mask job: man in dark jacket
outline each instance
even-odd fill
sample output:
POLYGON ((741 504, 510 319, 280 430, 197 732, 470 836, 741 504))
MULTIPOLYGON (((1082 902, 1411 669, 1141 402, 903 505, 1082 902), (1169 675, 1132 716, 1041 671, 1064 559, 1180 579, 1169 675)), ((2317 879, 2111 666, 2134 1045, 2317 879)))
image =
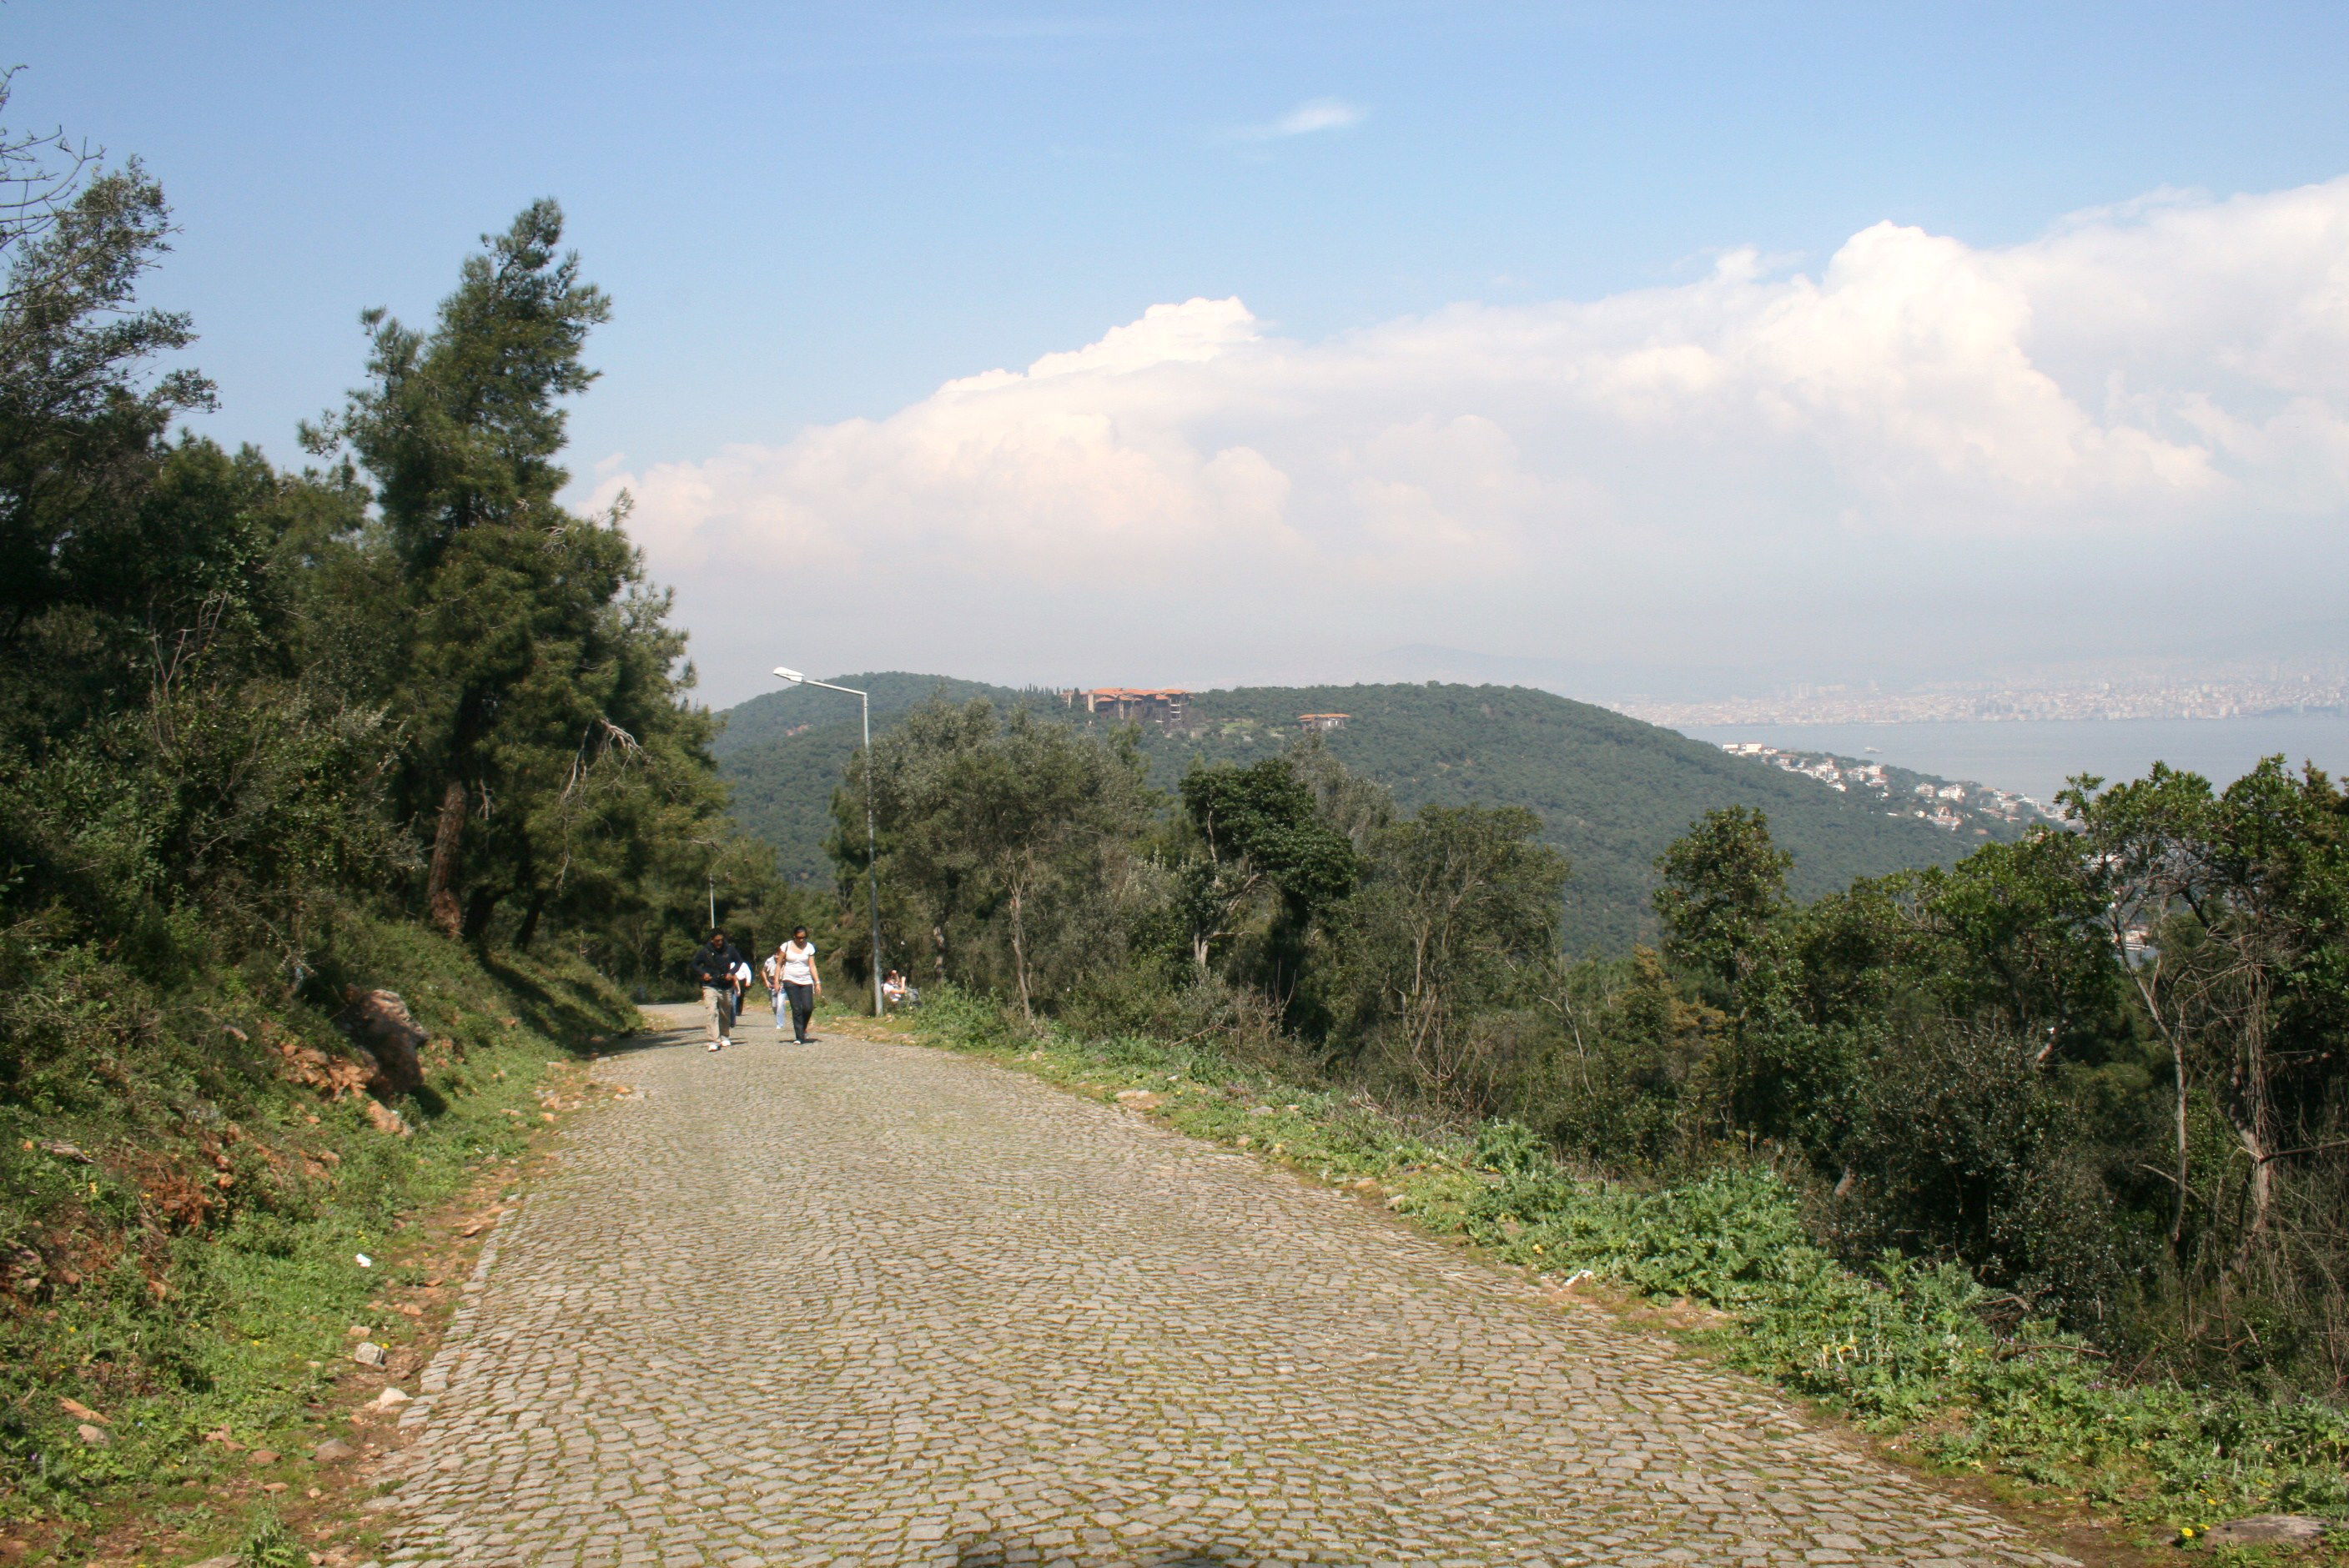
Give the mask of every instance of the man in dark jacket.
POLYGON ((722 930, 714 930, 708 943, 696 952, 689 963, 689 975, 699 986, 704 1004, 709 1039, 709 1049, 713 1052, 731 1044, 730 1033, 733 1013, 733 970, 743 961, 722 930))

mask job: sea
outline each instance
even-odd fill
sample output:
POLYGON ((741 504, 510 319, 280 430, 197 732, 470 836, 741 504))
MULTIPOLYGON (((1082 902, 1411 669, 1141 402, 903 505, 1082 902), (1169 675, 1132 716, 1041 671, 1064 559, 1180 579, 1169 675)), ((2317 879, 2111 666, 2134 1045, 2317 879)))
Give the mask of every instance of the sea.
POLYGON ((1751 742, 1880 761, 1941 778, 1983 783, 2025 795, 2049 806, 2070 777, 2086 771, 2109 782, 2143 776, 2156 760, 2200 774, 2223 787, 2271 755, 2282 754, 2293 768, 2311 761, 2337 779, 2349 774, 2349 714, 2287 714, 2264 717, 2197 720, 2031 720, 1706 726, 1683 727, 1682 733, 1708 742, 1751 742))

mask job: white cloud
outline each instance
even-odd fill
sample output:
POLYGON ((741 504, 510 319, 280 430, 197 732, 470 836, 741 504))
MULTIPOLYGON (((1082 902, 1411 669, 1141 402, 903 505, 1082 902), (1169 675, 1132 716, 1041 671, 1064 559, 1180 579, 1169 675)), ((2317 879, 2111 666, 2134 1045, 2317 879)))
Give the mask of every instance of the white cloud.
POLYGON ((1770 273, 1750 251, 1731 251, 1701 280, 1588 301, 1503 307, 1463 304, 1310 344, 1268 334, 1237 298, 1158 304, 1085 346, 957 381, 884 418, 843 421, 699 461, 599 475, 598 499, 627 487, 656 573, 678 583, 707 665, 730 663, 783 581, 826 584, 802 622, 852 665, 1154 680, 1337 669, 1371 650, 1421 641, 1662 669, 1771 663, 1867 675, 2001 655, 2069 657, 2187 638, 2249 653, 2271 623, 2331 614, 2349 543, 2349 181, 2220 201, 2173 195, 2069 220, 2026 244, 1988 249, 1888 222, 1853 234, 1816 273, 1770 273))
POLYGON ((1361 122, 1368 115, 1363 108, 1335 98, 1319 98, 1305 101, 1279 118, 1266 124, 1247 128, 1238 134, 1243 139, 1260 140, 1294 137, 1350 128, 1361 122))

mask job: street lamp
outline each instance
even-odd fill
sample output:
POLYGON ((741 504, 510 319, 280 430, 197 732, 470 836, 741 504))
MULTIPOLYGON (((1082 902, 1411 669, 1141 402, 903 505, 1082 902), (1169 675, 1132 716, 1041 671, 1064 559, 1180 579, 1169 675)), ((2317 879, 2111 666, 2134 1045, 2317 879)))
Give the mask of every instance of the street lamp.
POLYGON ((863 727, 866 768, 868 851, 868 885, 872 934, 871 965, 874 1015, 877 1020, 884 1013, 881 925, 877 887, 877 843, 875 829, 874 785, 871 745, 869 693, 809 677, 798 671, 778 665, 771 674, 789 684, 818 686, 859 696, 863 708, 863 727))

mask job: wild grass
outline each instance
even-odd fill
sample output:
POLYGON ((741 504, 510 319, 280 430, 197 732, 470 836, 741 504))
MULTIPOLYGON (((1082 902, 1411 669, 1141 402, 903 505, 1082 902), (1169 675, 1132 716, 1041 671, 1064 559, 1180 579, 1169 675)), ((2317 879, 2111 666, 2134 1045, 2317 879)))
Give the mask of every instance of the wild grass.
MULTIPOLYGON (((407 924, 357 919, 341 935, 336 959, 353 980, 398 990, 431 1036, 424 1092, 403 1107, 412 1138, 379 1131, 357 1098, 332 1102, 283 1075, 277 1044, 334 1045, 325 1015, 224 975, 178 995, 161 995, 90 953, 38 954, 0 1010, 11 1055, 0 1085, 0 1233, 16 1258, 0 1306, 0 1519, 88 1521, 140 1489, 189 1485, 248 1464, 252 1449, 307 1447, 300 1430, 348 1363, 348 1326, 367 1324, 390 1346, 415 1331, 406 1318, 367 1307, 378 1294, 422 1278, 398 1263, 409 1218, 523 1151, 549 1068, 595 1036, 633 1028, 636 1010, 576 959, 486 959, 407 924), (85 1441, 68 1399, 104 1417, 101 1445, 85 1441), (202 1437, 220 1430, 243 1446, 241 1457, 202 1437)), ((188 1516, 199 1525, 211 1510, 191 1493, 188 1516)))

